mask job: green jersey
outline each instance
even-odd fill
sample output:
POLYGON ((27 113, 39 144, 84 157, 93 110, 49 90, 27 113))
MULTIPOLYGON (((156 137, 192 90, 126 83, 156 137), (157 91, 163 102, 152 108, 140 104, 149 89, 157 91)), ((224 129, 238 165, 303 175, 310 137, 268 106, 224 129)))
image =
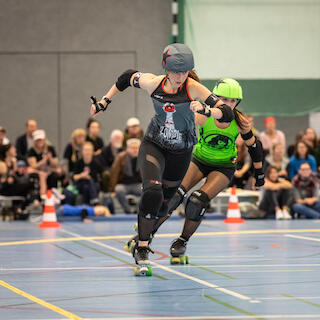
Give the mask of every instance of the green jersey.
POLYGON ((205 164, 210 165, 226 167, 234 167, 235 165, 237 156, 236 139, 239 134, 236 121, 234 120, 231 122, 228 128, 222 129, 218 128, 215 122, 213 117, 209 117, 206 122, 204 126, 199 126, 198 142, 197 143, 194 150, 193 155, 196 159, 205 164))

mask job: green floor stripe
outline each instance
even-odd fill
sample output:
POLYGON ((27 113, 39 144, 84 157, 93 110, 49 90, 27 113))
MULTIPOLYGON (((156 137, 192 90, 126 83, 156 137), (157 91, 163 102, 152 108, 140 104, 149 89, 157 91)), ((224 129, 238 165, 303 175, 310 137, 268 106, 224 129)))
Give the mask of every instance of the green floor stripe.
MULTIPOLYGON (((134 267, 137 265, 133 263, 129 263, 129 262, 115 256, 111 254, 105 252, 101 250, 90 246, 85 243, 84 243, 77 241, 71 241, 73 242, 99 253, 107 256, 119 261, 123 263, 131 266, 134 267)), ((168 279, 164 277, 154 273, 152 273, 153 276, 158 278, 162 280, 168 280, 168 279)))
POLYGON ((215 302, 228 308, 232 309, 241 313, 244 314, 248 315, 255 318, 255 319, 262 320, 266 320, 265 318, 261 317, 260 316, 250 312, 244 310, 230 304, 224 302, 220 300, 219 300, 207 295, 204 295, 204 297, 215 302))
POLYGON ((191 264, 189 265, 196 267, 205 271, 213 273, 227 278, 232 279, 236 279, 236 278, 220 272, 214 271, 210 269, 194 264, 189 263, 191 264))
POLYGON ((282 296, 290 298, 294 300, 302 302, 316 307, 320 308, 320 304, 314 303, 300 298, 296 297, 286 294, 282 294, 282 296))

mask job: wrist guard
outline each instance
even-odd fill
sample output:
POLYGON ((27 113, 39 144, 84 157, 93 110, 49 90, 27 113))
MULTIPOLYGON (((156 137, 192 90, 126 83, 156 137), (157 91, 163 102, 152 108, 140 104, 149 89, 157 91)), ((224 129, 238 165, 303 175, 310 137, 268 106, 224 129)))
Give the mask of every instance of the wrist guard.
POLYGON ((100 112, 101 111, 105 111, 110 103, 111 103, 111 100, 109 99, 105 96, 102 98, 106 101, 107 105, 105 107, 103 104, 99 103, 98 104, 95 96, 91 96, 90 98, 93 105, 94 104, 96 108, 96 113, 100 112))
POLYGON ((202 110, 198 110, 197 113, 198 113, 205 116, 209 118, 211 116, 211 112, 210 108, 207 107, 206 104, 202 103, 201 104, 203 108, 202 110))
POLYGON ((256 180, 255 185, 255 186, 259 187, 263 186, 265 182, 264 180, 265 176, 262 168, 257 169, 255 168, 254 172, 254 176, 256 180))
POLYGON ((119 76, 115 85, 119 91, 123 91, 130 86, 130 80, 133 74, 139 71, 131 69, 128 69, 119 76))
POLYGON ((223 114, 221 118, 220 119, 216 119, 220 122, 227 122, 227 123, 232 121, 233 119, 234 121, 234 113, 232 109, 228 106, 225 104, 222 105, 217 107, 222 113, 223 114))

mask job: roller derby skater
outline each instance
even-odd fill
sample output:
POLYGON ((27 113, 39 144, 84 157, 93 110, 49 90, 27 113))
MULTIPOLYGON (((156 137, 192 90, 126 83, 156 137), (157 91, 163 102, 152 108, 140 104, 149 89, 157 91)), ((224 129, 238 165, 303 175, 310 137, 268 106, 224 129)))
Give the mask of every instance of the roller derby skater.
POLYGON ((138 240, 133 251, 133 255, 138 268, 147 265, 149 261, 149 244, 150 236, 157 223, 166 216, 168 209, 168 202, 175 194, 177 189, 180 185, 190 163, 193 147, 197 140, 195 130, 195 113, 199 112, 213 117, 223 123, 229 123, 235 118, 231 108, 221 101, 204 86, 200 84, 194 69, 194 63, 192 51, 184 44, 175 43, 169 45, 164 49, 162 57, 162 65, 167 74, 158 76, 150 73, 142 73, 136 70, 128 70, 121 74, 116 82, 98 103, 93 96, 90 114, 94 116, 105 111, 115 95, 131 86, 145 90, 151 97, 155 111, 155 115, 151 120, 139 150, 138 162, 142 178, 142 196, 139 204, 138 221, 138 240))

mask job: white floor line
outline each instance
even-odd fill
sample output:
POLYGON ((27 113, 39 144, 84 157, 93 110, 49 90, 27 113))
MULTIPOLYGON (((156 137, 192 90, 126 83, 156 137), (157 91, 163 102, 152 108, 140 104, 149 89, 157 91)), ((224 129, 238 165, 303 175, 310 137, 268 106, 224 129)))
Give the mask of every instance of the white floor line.
MULTIPOLYGON (((276 301, 281 300, 291 300, 292 298, 281 296, 275 296, 273 297, 259 297, 260 300, 278 300, 276 301)), ((305 297, 295 296, 295 298, 307 300, 319 300, 320 298, 320 296, 316 296, 310 297, 309 296, 305 297)))
MULTIPOLYGON (((138 317, 140 318, 134 317, 121 317, 95 318, 85 318, 82 320, 159 320, 163 319, 168 320, 222 320, 233 320, 241 319, 239 320, 252 319, 257 319, 257 317, 261 318, 270 319, 303 319, 301 320, 310 319, 320 319, 320 314, 276 314, 274 315, 266 315, 252 316, 248 315, 232 316, 221 315, 213 316, 215 315, 209 316, 174 316, 170 317, 166 316, 162 317, 161 316, 153 317, 138 317)), ((41 320, 64 320, 60 319, 54 318, 56 319, 38 319, 41 320)))
MULTIPOLYGON (((82 270, 99 270, 122 269, 132 269, 132 267, 124 265, 125 266, 104 266, 100 267, 96 266, 80 267, 37 267, 15 268, 0 268, 0 272, 13 271, 20 271, 18 272, 27 271, 52 271, 73 270, 77 271, 82 270)), ((288 270, 279 269, 275 270, 219 270, 220 273, 256 273, 275 272, 273 273, 280 272, 311 272, 315 271, 318 272, 318 270, 304 269, 298 269, 288 270)), ((212 267, 212 265, 202 265, 196 266, 188 265, 188 269, 201 267, 208 268, 212 267)), ((170 268, 176 268, 181 267, 178 265, 174 265, 170 268)), ((154 266, 154 269, 162 269, 162 267, 154 266)))
POLYGON ((294 235, 288 234, 283 235, 286 237, 288 237, 300 239, 314 241, 320 242, 320 238, 316 238, 301 236, 294 235))
MULTIPOLYGON (((226 289, 217 285, 211 283, 197 278, 183 273, 173 269, 174 268, 169 268, 152 261, 151 260, 151 264, 166 271, 177 275, 181 277, 185 278, 203 285, 217 290, 223 292, 227 294, 243 300, 252 300, 250 297, 240 294, 231 290, 226 289)), ((123 250, 121 250, 103 243, 93 240, 84 240, 90 242, 117 252, 131 257, 132 258, 131 254, 123 250)), ((64 229, 60 230, 68 234, 79 237, 80 235, 69 231, 64 229)))

